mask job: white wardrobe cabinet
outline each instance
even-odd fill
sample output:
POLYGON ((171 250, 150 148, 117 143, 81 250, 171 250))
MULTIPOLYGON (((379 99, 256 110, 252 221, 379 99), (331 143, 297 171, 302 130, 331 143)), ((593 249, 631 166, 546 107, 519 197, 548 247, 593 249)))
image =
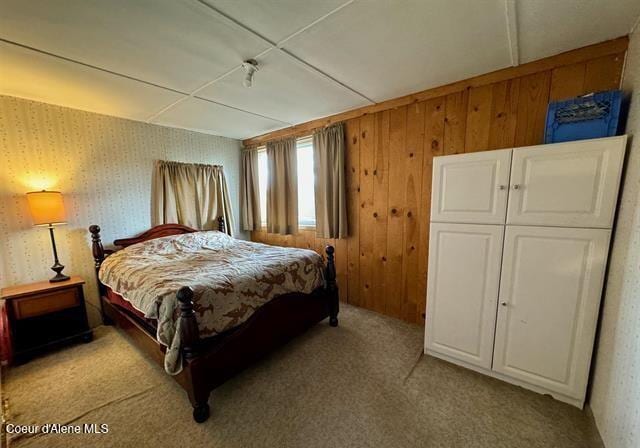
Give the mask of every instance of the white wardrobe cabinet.
POLYGON ((581 407, 584 403, 613 221, 624 157, 626 136, 607 138, 434 158, 425 339, 425 352, 438 357, 581 407))
POLYGON ((626 143, 626 136, 521 148, 514 149, 511 167, 511 189, 508 202, 507 224, 578 227, 610 228, 612 225, 626 143))
POLYGON ((601 229, 507 226, 505 235, 494 351, 492 370, 579 399, 586 388, 605 269, 610 231, 601 229))
POLYGON ((431 221, 442 222, 504 224, 506 212, 512 149, 465 154, 463 158, 456 155, 437 157, 433 159, 433 175, 431 221))
POLYGON ((430 301, 427 306, 427 315, 431 316, 433 325, 427 327, 426 343, 428 348, 453 356, 480 367, 491 368, 494 339, 495 313, 498 294, 501 254, 504 226, 494 225, 448 224, 433 223, 430 229, 430 255, 428 271, 429 297, 446 297, 446 300, 430 301), (457 325, 449 325, 454 320, 457 325))

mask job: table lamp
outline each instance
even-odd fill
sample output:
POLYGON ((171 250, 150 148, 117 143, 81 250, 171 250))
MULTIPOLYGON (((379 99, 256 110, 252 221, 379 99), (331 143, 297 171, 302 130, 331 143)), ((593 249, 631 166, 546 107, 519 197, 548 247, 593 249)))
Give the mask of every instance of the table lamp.
POLYGON ((65 267, 59 262, 55 240, 53 226, 58 225, 66 224, 65 217, 65 213, 62 194, 56 191, 42 191, 26 193, 30 211, 35 226, 48 226, 53 249, 54 261, 54 265, 50 268, 57 274, 48 281, 52 282, 58 282, 68 280, 71 278, 61 273, 65 267))

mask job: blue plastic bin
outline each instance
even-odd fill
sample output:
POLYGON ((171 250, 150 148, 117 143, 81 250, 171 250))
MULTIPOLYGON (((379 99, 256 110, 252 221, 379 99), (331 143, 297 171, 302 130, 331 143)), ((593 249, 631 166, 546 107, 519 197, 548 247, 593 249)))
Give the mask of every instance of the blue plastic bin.
POLYGON ((618 129, 622 98, 622 93, 619 89, 591 94, 571 99, 549 103, 546 120, 545 137, 545 143, 552 143, 605 137, 617 135, 618 129))

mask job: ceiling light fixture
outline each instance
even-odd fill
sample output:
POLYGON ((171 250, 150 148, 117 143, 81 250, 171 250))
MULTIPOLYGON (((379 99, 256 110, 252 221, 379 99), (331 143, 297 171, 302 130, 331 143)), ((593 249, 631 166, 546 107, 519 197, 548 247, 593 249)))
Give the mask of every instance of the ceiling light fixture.
POLYGON ((258 71, 258 65, 257 61, 253 59, 250 59, 243 62, 242 66, 245 71, 245 77, 243 81, 243 85, 248 88, 252 86, 253 78, 255 72, 258 71))

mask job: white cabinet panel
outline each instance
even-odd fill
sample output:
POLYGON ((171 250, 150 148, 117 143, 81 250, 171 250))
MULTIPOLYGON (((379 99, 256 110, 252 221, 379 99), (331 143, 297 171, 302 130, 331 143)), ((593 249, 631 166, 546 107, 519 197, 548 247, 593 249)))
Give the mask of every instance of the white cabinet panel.
POLYGON ((449 222, 491 224, 503 224, 505 220, 511 157, 511 149, 437 157, 433 161, 433 176, 431 218, 431 222, 449 222))
POLYGON ((507 224, 555 226, 610 228, 612 225, 626 143, 626 136, 614 137, 513 149, 507 224))
POLYGON ((587 229, 519 226, 507 226, 505 236, 493 365, 495 371, 580 400, 584 399, 601 295, 610 231, 601 229, 587 229))
POLYGON ((425 345, 427 350, 432 350, 486 368, 491 368, 502 243, 504 226, 498 225, 448 224, 432 223, 430 228, 427 314, 425 345))

